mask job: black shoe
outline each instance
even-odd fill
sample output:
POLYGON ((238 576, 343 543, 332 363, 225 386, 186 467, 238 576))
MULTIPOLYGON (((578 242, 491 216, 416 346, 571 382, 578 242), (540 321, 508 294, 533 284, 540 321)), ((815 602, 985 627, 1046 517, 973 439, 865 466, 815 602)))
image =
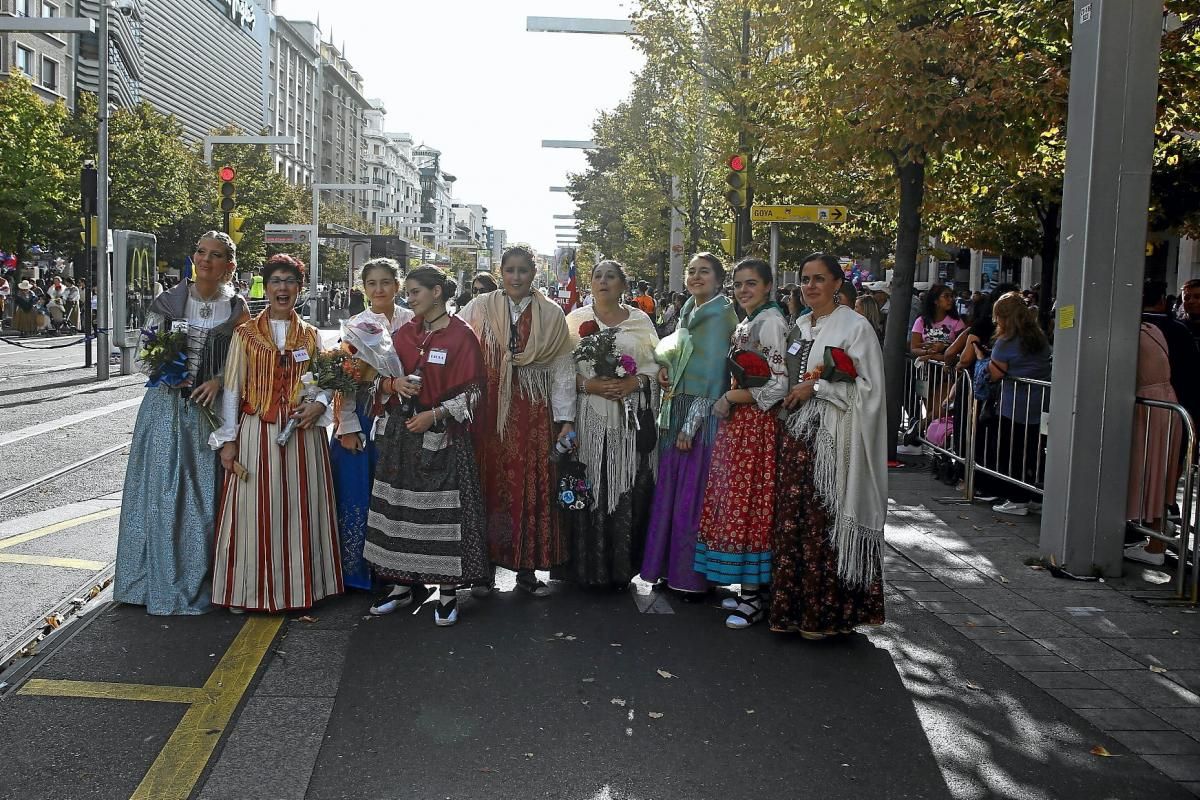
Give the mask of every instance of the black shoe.
POLYGON ((414 600, 412 587, 393 584, 388 593, 378 598, 370 608, 369 613, 376 616, 386 615, 411 604, 414 600))
POLYGON ((550 591, 547 585, 536 577, 532 571, 529 572, 518 572, 515 586, 536 597, 543 598, 549 596, 550 591))

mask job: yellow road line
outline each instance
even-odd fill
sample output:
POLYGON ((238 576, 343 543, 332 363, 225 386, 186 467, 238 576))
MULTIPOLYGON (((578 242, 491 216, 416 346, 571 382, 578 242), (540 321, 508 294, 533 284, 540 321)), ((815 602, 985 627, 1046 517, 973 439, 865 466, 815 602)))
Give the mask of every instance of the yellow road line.
POLYGON ((211 702, 195 703, 189 708, 132 796, 130 800, 185 800, 190 796, 212 753, 283 621, 282 615, 250 617, 203 687, 212 697, 211 702))
POLYGON ((90 522, 115 516, 120 513, 120 506, 84 515, 0 540, 0 550, 5 549, 63 530, 71 528, 90 522))
POLYGON ((17 693, 23 695, 159 702, 192 704, 210 701, 210 693, 201 688, 85 681, 38 679, 34 678, 27 681, 17 693))
POLYGON ((108 562, 104 562, 69 558, 33 555, 8 554, 0 553, 0 563, 27 564, 95 571, 103 570, 108 566, 108 562))

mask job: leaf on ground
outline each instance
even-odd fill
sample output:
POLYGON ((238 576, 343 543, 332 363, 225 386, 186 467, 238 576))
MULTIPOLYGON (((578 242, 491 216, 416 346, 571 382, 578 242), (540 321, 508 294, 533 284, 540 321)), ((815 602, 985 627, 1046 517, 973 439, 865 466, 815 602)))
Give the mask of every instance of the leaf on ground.
POLYGON ((584 700, 580 700, 581 704, 585 705, 585 706, 589 705, 590 701, 584 700))
POLYGON ((587 683, 591 683, 595 682, 596 679, 593 677, 589 677, 581 679, 582 682, 587 683))
POLYGON ((561 638, 565 636, 564 632, 557 632, 553 635, 557 638, 561 638))
POLYGON ((621 643, 614 642, 609 644, 612 647, 622 647, 621 643))
POLYGON ((531 759, 534 757, 534 753, 525 753, 524 756, 527 759, 531 759))
POLYGON ((657 669, 656 671, 658 675, 665 679, 677 678, 677 676, 669 672, 662 669, 657 669))
POLYGON ((1003 584, 1007 584, 1010 583, 1008 579, 1001 575, 1001 576, 998 577, 999 582, 1003 584))
POLYGON ((1041 565, 1030 565, 1030 569, 1032 570, 1039 571, 1044 571, 1045 567, 1041 565))
POLYGON ((658 719, 663 718, 664 714, 660 712, 655 712, 651 711, 653 712, 648 712, 648 716, 653 719, 658 719))
POLYGON ((1172 630, 1171 633, 1173 635, 1177 635, 1181 632, 1178 630, 1172 630))
POLYGON ((1090 754, 1100 757, 1119 757, 1116 755, 1111 753, 1104 747, 1100 745, 1096 745, 1089 750, 1090 754))
POLYGON ((979 691, 983 691, 983 687, 977 685, 969 681, 965 684, 968 689, 979 691))
POLYGON ((319 618, 307 615, 299 617, 298 621, 310 624, 317 622, 319 618))
POLYGON ((972 525, 973 530, 978 531, 976 532, 984 530, 983 529, 983 528, 977 525, 972 525))
POLYGON ((626 704, 626 700, 619 698, 611 698, 610 703, 617 706, 624 707, 626 704))
POLYGON ((1149 670, 1153 673, 1162 674, 1167 672, 1168 670, 1164 668, 1157 665, 1150 665, 1149 670))
POLYGON ((745 709, 745 713, 748 715, 752 715, 752 714, 756 713, 755 709, 745 709))
POLYGON ((966 520, 970 519, 969 515, 965 515, 962 514, 958 515, 958 519, 966 520))
POLYGON ((564 637, 565 642, 566 641, 573 641, 577 640, 577 637, 573 635, 568 635, 564 637))

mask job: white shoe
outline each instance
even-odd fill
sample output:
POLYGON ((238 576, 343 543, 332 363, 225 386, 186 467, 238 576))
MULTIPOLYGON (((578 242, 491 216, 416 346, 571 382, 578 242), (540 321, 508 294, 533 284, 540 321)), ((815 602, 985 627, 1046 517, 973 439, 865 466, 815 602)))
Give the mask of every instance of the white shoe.
POLYGON ((1162 566, 1165 562, 1165 555, 1162 553, 1151 553, 1146 550, 1147 543, 1142 543, 1126 546, 1123 554, 1125 559, 1154 566, 1162 566))
POLYGON ((235 615, 243 615, 246 613, 245 609, 237 607, 228 607, 229 613, 235 615))
POLYGON ((919 456, 924 454, 924 450, 921 446, 909 445, 897 445, 897 455, 919 456))
POLYGON ((412 587, 407 586, 393 585, 389 593, 377 599, 369 609, 369 613, 376 616, 380 616, 389 614, 412 603, 413 599, 412 587))
POLYGON ((1000 504, 992 506, 992 510, 997 513, 1018 516, 1026 516, 1030 511, 1028 503, 1018 503, 1007 500, 1000 504))

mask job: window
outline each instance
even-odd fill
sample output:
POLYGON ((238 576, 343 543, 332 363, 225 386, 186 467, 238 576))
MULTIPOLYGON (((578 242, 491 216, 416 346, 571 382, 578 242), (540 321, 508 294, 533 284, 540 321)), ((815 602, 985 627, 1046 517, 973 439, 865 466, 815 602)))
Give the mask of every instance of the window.
POLYGON ((28 17, 29 0, 13 0, 13 11, 14 15, 19 16, 28 17))
POLYGON ((58 16, 58 6, 49 2, 41 2, 41 16, 49 18, 56 17, 58 16))
POLYGON ((48 90, 54 91, 58 91, 58 63, 43 56, 42 65, 41 85, 48 90))
POLYGON ((21 71, 27 75, 33 75, 32 67, 34 54, 33 51, 20 45, 16 45, 16 49, 15 66, 21 71))

